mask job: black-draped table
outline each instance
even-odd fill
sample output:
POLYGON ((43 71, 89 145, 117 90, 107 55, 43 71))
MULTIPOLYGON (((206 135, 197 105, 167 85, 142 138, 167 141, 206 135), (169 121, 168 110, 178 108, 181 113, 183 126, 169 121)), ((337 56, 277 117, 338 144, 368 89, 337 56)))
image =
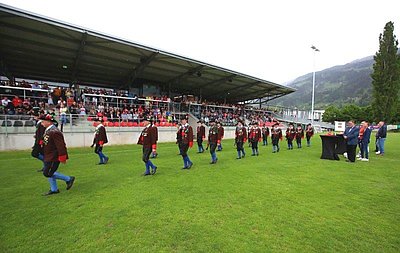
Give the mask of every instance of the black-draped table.
POLYGON ((340 160, 338 154, 342 154, 346 151, 346 147, 345 140, 342 135, 320 135, 322 142, 322 152, 321 159, 338 160, 340 160))

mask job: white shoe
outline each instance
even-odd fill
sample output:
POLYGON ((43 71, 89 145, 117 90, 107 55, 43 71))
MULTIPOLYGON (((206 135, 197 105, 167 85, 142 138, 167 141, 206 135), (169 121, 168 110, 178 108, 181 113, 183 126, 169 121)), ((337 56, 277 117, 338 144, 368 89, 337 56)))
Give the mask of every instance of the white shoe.
POLYGON ((359 157, 359 158, 356 159, 361 161, 363 159, 364 158, 359 157))
POLYGON ((366 158, 362 158, 361 161, 369 162, 368 161, 370 160, 366 158))
POLYGON ((376 152, 377 155, 381 154, 380 153, 380 151, 376 152))

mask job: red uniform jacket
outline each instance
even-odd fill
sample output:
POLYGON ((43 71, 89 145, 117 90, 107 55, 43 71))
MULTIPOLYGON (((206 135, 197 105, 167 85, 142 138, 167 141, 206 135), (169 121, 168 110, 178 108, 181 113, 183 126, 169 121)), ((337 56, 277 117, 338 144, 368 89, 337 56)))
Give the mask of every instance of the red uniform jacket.
POLYGON ((246 142, 247 138, 247 133, 246 128, 242 126, 243 127, 236 127, 235 136, 235 141, 236 143, 241 142, 246 142))
POLYGON ((158 140, 158 128, 154 125, 151 126, 155 129, 154 130, 156 135, 156 143, 158 140))
POLYGON ((106 132, 105 127, 101 124, 96 127, 96 129, 95 134, 93 142, 94 143, 98 145, 103 145, 107 143, 108 143, 107 135, 106 132))
POLYGON ((289 127, 286 131, 286 139, 289 140, 293 140, 295 138, 296 134, 296 130, 294 129, 289 129, 289 127))
POLYGON ((217 137, 220 142, 223 138, 224 136, 224 129, 221 125, 219 128, 218 126, 218 136, 217 137))
POLYGON ((248 134, 248 138, 250 142, 256 142, 261 140, 261 129, 258 127, 251 127, 248 134))
POLYGON ((267 137, 270 135, 270 132, 268 127, 263 127, 262 130, 262 134, 267 137))
POLYGON ((296 138, 304 138, 304 133, 303 129, 299 127, 299 128, 296 129, 296 138))
POLYGON ((154 130, 156 137, 156 143, 152 145, 152 149, 155 153, 157 146, 157 144, 156 144, 158 140, 158 128, 153 124, 152 126, 154 130))
POLYGON ((198 126, 197 129, 197 139, 203 139, 204 141, 205 137, 205 127, 203 126, 198 126))
POLYGON ((138 140, 138 143, 136 144, 143 145, 144 148, 152 148, 153 145, 156 144, 157 137, 156 130, 150 125, 143 129, 141 134, 138 140))
POLYGON ((43 143, 44 161, 47 162, 64 162, 68 159, 68 155, 66 146, 62 132, 56 127, 53 125, 46 129, 46 130, 43 137, 43 143))
POLYGON ((187 124, 188 125, 182 125, 180 129, 179 128, 179 133, 178 133, 181 137, 181 142, 184 144, 189 144, 190 147, 194 146, 193 145, 193 131, 192 127, 187 124))
POLYGON ((277 128, 279 129, 274 130, 276 129, 272 129, 271 132, 271 138, 273 141, 277 141, 282 140, 282 133, 281 129, 277 128))
POLYGON ((313 128, 307 128, 306 131, 306 136, 308 137, 312 137, 314 133, 313 128))
POLYGON ((218 128, 217 126, 213 126, 211 127, 210 125, 208 139, 209 143, 213 143, 216 144, 218 140, 218 128))

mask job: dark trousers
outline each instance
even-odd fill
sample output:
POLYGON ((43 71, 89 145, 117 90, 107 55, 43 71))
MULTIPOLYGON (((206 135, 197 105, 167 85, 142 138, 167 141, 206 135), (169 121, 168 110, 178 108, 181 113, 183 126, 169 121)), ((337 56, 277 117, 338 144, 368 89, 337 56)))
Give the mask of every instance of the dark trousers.
POLYGON ((297 147, 300 148, 301 146, 302 138, 300 137, 301 138, 296 137, 296 139, 297 147))
POLYGON ((309 146, 310 146, 310 142, 311 136, 306 136, 307 144, 309 146))
POLYGON ((96 144, 94 151, 96 154, 99 154, 99 152, 102 152, 103 147, 98 144, 96 144))
POLYGON ((201 152, 205 151, 204 150, 202 143, 203 143, 203 139, 201 138, 197 138, 198 151, 201 152))
POLYGON ((60 162, 56 161, 58 162, 44 162, 43 175, 46 177, 52 177, 53 175, 57 170, 59 166, 60 162))
POLYGON ((179 145, 180 153, 182 156, 183 157, 187 157, 187 153, 189 146, 189 145, 184 143, 180 143, 179 145))
POLYGON ((147 163, 149 160, 150 155, 152 151, 152 148, 150 147, 144 147, 143 145, 143 153, 142 158, 143 162, 147 163))
POLYGON ((215 152, 217 146, 217 143, 210 143, 209 146, 210 150, 210 154, 216 153, 215 152))
POLYGON ((243 142, 237 142, 236 145, 237 151, 239 151, 243 150, 243 142))
POLYGON ((215 151, 217 147, 217 143, 211 143, 210 141, 209 145, 211 157, 213 162, 216 162, 217 160, 216 152, 215 151))
POLYGON ((348 159, 349 160, 352 162, 355 162, 356 155, 356 151, 357 145, 347 145, 346 147, 348 159))
POLYGON ((289 149, 293 149, 293 140, 291 139, 287 139, 288 147, 289 149))
POLYGON ((258 141, 251 141, 251 145, 252 149, 257 150, 258 148, 258 141))
POLYGON ((369 159, 368 145, 369 147, 368 143, 363 142, 359 143, 361 144, 361 148, 360 149, 361 153, 361 157, 364 158, 369 159))
POLYGON ((267 135, 263 135, 263 145, 268 145, 268 136, 267 135))

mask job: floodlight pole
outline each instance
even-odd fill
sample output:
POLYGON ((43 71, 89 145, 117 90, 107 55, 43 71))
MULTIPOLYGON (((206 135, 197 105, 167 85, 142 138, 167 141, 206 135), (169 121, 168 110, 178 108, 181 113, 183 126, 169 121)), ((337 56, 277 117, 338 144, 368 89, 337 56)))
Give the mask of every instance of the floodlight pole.
POLYGON ((314 123, 314 109, 315 91, 315 58, 316 52, 317 52, 321 51, 314 46, 311 46, 311 49, 313 49, 313 71, 312 88, 312 93, 311 110, 311 124, 313 127, 314 123))

